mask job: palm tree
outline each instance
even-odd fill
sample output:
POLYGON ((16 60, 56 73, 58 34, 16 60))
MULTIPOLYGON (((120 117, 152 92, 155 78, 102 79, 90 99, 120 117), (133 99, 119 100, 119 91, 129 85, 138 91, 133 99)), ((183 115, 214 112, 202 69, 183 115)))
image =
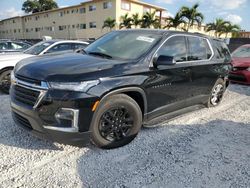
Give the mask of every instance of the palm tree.
POLYGON ((156 20, 153 24, 154 29, 161 29, 162 27, 160 20, 161 19, 156 19, 156 20))
POLYGON ((226 37, 227 39, 228 33, 233 33, 234 33, 234 34, 240 31, 240 26, 235 24, 233 24, 229 22, 229 23, 225 25, 224 30, 224 31, 226 34, 225 38, 226 37))
POLYGON ((127 28, 131 28, 131 27, 133 24, 133 19, 127 15, 129 14, 127 13, 123 16, 121 16, 121 18, 120 29, 124 27, 127 28))
POLYGON ((152 26, 158 25, 157 27, 159 28, 160 23, 158 22, 160 22, 158 18, 155 18, 155 16, 156 12, 150 13, 151 12, 146 12, 143 16, 141 22, 141 27, 144 28, 150 28, 152 26))
POLYGON ((110 17, 108 17, 104 22, 103 27, 102 25, 102 29, 107 28, 109 28, 110 31, 114 28, 116 24, 116 20, 110 17))
POLYGON ((181 18, 188 20, 187 21, 187 26, 186 31, 188 31, 190 27, 194 25, 196 23, 200 26, 202 23, 204 19, 204 17, 202 13, 197 10, 199 6, 198 2, 197 4, 193 5, 191 8, 184 6, 180 9, 179 14, 180 12, 181 18))
POLYGON ((132 23, 135 27, 136 28, 141 24, 141 20, 138 13, 134 14, 132 16, 132 23))
POLYGON ((215 35, 216 37, 220 37, 223 32, 225 32, 226 25, 231 23, 227 21, 222 20, 224 19, 218 18, 212 23, 208 23, 206 26, 206 30, 207 32, 211 31, 215 31, 215 35))
POLYGON ((166 28, 170 29, 171 28, 175 28, 175 30, 176 30, 178 26, 182 24, 186 24, 186 23, 185 19, 184 21, 181 15, 180 16, 180 12, 177 12, 175 16, 174 17, 170 17, 166 18, 167 25, 163 28, 165 29, 166 28))

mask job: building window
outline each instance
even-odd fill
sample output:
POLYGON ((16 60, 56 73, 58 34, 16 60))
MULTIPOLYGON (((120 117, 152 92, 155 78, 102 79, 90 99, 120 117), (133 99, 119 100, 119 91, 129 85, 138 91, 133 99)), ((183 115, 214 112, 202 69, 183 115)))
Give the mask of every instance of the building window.
POLYGON ((84 8, 80 8, 80 14, 82 14, 86 12, 86 9, 84 8))
POLYGON ((95 11, 96 10, 96 6, 94 5, 90 5, 89 7, 89 11, 95 11))
POLYGON ((121 3, 121 9, 125 10, 130 11, 131 7, 131 4, 129 2, 123 1, 121 3))
POLYGON ((96 28, 96 22, 90 22, 89 25, 90 28, 96 28))
POLYGON ((35 28, 35 32, 37 32, 41 30, 40 28, 35 28))
POLYGON ((75 28, 75 25, 72 25, 72 28, 75 28))
POLYGON ((63 12, 60 12, 59 15, 61 18, 63 16, 63 12))
POLYGON ((64 26, 59 26, 59 31, 61 31, 65 29, 66 29, 66 25, 62 25, 64 26))
POLYGON ((67 10, 67 14, 69 14, 69 12, 71 11, 67 10))
POLYGON ((145 13, 149 12, 150 14, 151 10, 149 7, 143 7, 143 13, 145 13))
POLYGON ((103 9, 107 9, 112 8, 112 2, 104 2, 103 5, 103 9))
POLYGON ((52 27, 45 27, 45 30, 52 31, 52 27))
POLYGON ((80 24, 80 29, 86 29, 86 24, 80 24))

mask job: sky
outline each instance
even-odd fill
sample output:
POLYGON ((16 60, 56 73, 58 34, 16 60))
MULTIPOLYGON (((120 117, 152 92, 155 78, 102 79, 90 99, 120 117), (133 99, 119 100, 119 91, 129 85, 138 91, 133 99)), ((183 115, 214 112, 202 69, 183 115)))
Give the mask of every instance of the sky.
MULTIPOLYGON (((161 6, 167 9, 169 15, 174 15, 179 10, 181 6, 187 6, 191 7, 193 4, 198 2, 200 4, 199 11, 203 13, 205 17, 204 23, 208 23, 212 22, 217 18, 222 18, 224 19, 240 25, 243 30, 250 31, 250 0, 140 0, 142 1, 153 4, 161 6)), ((3 19, 24 14, 21 9, 22 5, 25 0, 0 0, 0 19, 3 19)), ((62 7, 79 4, 85 0, 56 0, 60 8, 62 7)))

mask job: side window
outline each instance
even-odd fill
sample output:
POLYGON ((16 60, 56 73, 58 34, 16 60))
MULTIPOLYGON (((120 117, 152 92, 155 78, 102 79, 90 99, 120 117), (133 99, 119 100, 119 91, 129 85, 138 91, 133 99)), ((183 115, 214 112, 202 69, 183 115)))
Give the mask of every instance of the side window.
POLYGON ((166 43, 162 46, 158 52, 158 56, 163 55, 168 56, 173 56, 176 62, 180 62, 187 61, 187 54, 186 41, 184 36, 175 36, 166 41, 166 43))
POLYGON ((72 44, 70 43, 64 43, 56 45, 48 50, 47 53, 50 53, 63 51, 72 50, 72 44))
POLYGON ((80 44, 77 43, 73 44, 73 50, 82 49, 86 48, 87 46, 87 44, 80 44))
POLYGON ((8 49, 8 43, 6 42, 0 42, 0 50, 4 50, 8 49))
POLYGON ((11 49, 23 49, 27 48, 27 45, 26 45, 22 43, 20 43, 12 42, 11 45, 11 49))
POLYGON ((230 59, 231 57, 230 52, 227 46, 224 42, 217 40, 213 40, 213 44, 215 53, 215 58, 218 59, 230 59))
POLYGON ((188 38, 187 36, 189 48, 188 59, 188 61, 202 60, 206 60, 210 58, 212 56, 212 52, 210 48, 206 39, 198 37, 194 37, 190 36, 188 38))

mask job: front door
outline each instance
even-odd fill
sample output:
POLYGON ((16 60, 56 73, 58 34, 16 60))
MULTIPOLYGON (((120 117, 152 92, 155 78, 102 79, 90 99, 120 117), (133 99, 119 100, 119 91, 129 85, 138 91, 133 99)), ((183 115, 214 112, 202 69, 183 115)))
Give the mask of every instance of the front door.
POLYGON ((176 65, 170 65, 158 66, 151 69, 149 79, 145 83, 144 87, 146 90, 148 102, 148 118, 150 119, 160 115, 174 111, 182 108, 186 106, 185 101, 188 98, 193 95, 189 89, 191 78, 191 69, 189 64, 187 61, 187 45, 185 36, 174 36, 169 38, 158 51, 156 55, 156 58, 162 55, 169 56, 173 56, 176 62, 176 65))

